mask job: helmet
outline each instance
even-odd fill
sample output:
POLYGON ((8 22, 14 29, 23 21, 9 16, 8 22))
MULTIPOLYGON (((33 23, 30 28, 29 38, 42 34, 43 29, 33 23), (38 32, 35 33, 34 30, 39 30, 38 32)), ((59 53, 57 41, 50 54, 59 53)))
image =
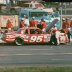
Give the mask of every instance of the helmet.
POLYGON ((26 17, 26 15, 23 16, 26 17))
POLYGON ((43 17, 41 20, 44 21, 43 17))
POLYGON ((55 25, 56 27, 56 24, 55 25))
POLYGON ((65 20, 65 18, 62 18, 62 20, 65 20))
POLYGON ((24 20, 24 18, 20 19, 23 20, 24 20))
POLYGON ((32 19, 35 19, 35 17, 32 17, 32 19))

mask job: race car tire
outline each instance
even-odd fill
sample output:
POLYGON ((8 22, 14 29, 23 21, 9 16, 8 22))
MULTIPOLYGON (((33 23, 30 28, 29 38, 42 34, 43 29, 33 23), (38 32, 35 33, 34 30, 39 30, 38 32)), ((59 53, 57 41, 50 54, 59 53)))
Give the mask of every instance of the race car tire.
POLYGON ((15 39, 15 41, 16 45, 20 46, 24 44, 24 40, 22 38, 18 37, 15 39))

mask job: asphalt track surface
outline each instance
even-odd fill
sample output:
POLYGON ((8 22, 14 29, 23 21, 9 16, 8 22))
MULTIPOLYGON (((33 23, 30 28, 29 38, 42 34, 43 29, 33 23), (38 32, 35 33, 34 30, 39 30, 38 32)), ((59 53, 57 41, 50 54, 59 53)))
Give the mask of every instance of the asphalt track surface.
POLYGON ((72 65, 72 43, 65 45, 53 46, 55 45, 46 45, 48 44, 44 45, 25 45, 21 46, 11 45, 6 45, 4 44, 0 45, 0 66, 11 65, 18 65, 16 66, 21 65, 30 65, 28 66, 35 65, 42 65, 40 66, 45 65, 58 65, 56 64, 60 65, 58 64, 63 65, 72 65))

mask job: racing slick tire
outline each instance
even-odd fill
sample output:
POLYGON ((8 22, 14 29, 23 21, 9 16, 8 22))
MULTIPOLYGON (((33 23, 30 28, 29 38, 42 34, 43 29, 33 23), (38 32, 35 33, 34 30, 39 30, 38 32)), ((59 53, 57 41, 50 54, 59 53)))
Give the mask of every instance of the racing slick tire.
POLYGON ((23 45, 24 44, 24 40, 22 38, 18 37, 15 39, 15 44, 19 46, 23 45))

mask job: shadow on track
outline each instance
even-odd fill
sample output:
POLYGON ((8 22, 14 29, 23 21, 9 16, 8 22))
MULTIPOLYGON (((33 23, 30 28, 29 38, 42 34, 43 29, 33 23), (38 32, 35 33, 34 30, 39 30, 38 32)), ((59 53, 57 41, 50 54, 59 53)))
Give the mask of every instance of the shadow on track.
MULTIPOLYGON (((49 43, 46 43, 42 44, 24 44, 20 46, 30 46, 41 45, 41 46, 44 45, 52 46, 56 46, 58 45, 53 45, 49 43)), ((0 46, 19 46, 14 43, 0 43, 0 46)), ((66 44, 62 44, 60 45, 64 45, 66 44)))

